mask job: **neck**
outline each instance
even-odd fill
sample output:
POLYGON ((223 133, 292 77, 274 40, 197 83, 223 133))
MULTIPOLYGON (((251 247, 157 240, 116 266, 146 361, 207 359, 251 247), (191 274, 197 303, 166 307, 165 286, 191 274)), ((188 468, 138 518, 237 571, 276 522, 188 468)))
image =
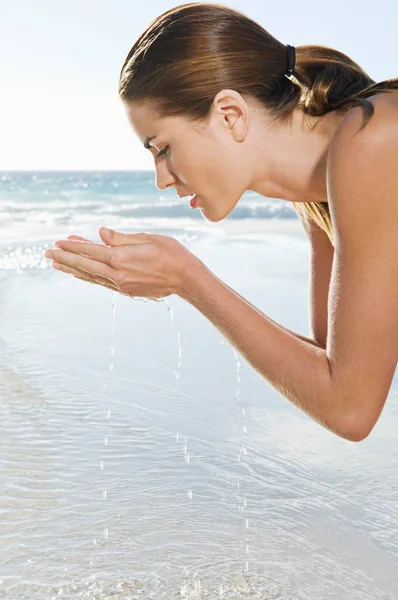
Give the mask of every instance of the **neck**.
POLYGON ((258 151, 266 157, 255 175, 255 180, 250 189, 265 196, 283 199, 293 202, 327 202, 326 173, 327 156, 330 143, 336 131, 346 115, 347 109, 333 111, 322 117, 311 117, 309 122, 309 117, 297 109, 294 113, 290 123, 276 128, 258 128, 255 142, 261 146, 258 151), (311 129, 310 124, 316 126, 311 129))

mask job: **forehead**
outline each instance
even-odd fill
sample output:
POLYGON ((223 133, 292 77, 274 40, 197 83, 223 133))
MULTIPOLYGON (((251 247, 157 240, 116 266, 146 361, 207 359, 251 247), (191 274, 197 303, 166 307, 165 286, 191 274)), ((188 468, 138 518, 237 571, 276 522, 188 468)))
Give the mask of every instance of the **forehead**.
POLYGON ((173 135, 173 137, 183 133, 185 134, 194 129, 194 125, 186 117, 180 116, 160 117, 153 105, 148 102, 131 102, 128 104, 124 103, 127 116, 133 130, 138 137, 144 143, 148 137, 168 136, 173 135))
POLYGON ((146 130, 150 125, 155 131, 155 127, 158 128, 162 120, 157 114, 153 107, 146 103, 138 103, 125 103, 124 105, 127 116, 134 130, 138 133, 142 130, 144 135, 154 135, 152 134, 146 134, 146 130))

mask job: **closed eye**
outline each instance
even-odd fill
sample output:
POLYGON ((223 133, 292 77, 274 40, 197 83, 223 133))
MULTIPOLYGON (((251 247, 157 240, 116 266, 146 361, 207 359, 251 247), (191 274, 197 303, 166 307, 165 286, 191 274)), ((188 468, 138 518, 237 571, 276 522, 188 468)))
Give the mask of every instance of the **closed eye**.
POLYGON ((169 146, 167 146, 160 152, 159 152, 155 158, 157 158, 161 156, 166 154, 166 153, 169 148, 169 146))

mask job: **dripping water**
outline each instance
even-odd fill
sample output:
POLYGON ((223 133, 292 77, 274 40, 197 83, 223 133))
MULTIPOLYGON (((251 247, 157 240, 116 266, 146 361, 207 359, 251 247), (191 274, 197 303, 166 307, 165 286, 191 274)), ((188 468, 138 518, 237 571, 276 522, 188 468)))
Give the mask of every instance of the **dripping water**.
MULTIPOLYGON (((177 343, 177 368, 175 372, 176 379, 179 380, 181 371, 181 363, 182 351, 180 331, 176 331, 177 343)), ((190 455, 188 451, 187 436, 184 436, 184 443, 183 448, 184 456, 184 460, 188 465, 190 462, 190 455)), ((164 299, 169 313, 172 325, 174 332, 176 329, 175 323, 173 315, 173 311, 171 305, 164 299)), ((193 498, 193 491, 190 487, 187 492, 187 496, 191 501, 193 498)), ((178 444, 180 437, 179 431, 176 434, 176 441, 178 444)))
MULTIPOLYGON (((236 367, 237 389, 235 396, 237 402, 240 407, 239 416, 242 422, 242 430, 245 437, 247 433, 247 428, 245 418, 245 408, 242 404, 241 394, 240 390, 241 386, 240 367, 241 365, 238 354, 233 346, 232 348, 235 357, 236 367)), ((245 510, 247 506, 247 498, 243 495, 242 503, 239 507, 239 512, 243 517, 245 514, 245 510)), ((246 444, 241 444, 239 450, 238 461, 240 464, 242 455, 246 455, 247 453, 246 444)), ((246 539, 246 547, 245 570, 246 574, 248 572, 249 564, 247 557, 249 553, 249 546, 246 539)), ((247 517, 244 517, 244 525, 245 529, 249 529, 249 521, 247 517)), ((240 491, 240 480, 237 480, 237 487, 240 491)), ((241 540, 241 547, 243 547, 243 540, 241 540)))
MULTIPOLYGON (((110 357, 110 362, 109 369, 110 373, 114 373, 115 355, 115 328, 116 306, 116 292, 112 291, 112 323, 111 334, 110 357)), ((182 350, 180 332, 176 330, 177 344, 177 367, 174 372, 177 382, 180 378, 182 350)), ((154 298, 153 300, 157 302, 164 302, 170 315, 173 331, 176 331, 172 308, 165 298, 154 298)), ((104 446, 107 447, 109 442, 109 422, 111 414, 111 409, 109 406, 105 411, 102 405, 102 414, 105 414, 108 422, 108 431, 104 441, 104 446)), ((184 460, 188 465, 190 462, 190 455, 188 451, 187 436, 184 436, 183 452, 184 454, 184 460)), ((105 522, 103 530, 103 537, 107 540, 109 536, 109 528, 105 522)), ((103 473, 106 467, 106 459, 104 456, 100 463, 100 469, 103 473)), ((131 297, 136 301, 146 302, 151 299, 144 297, 131 297)), ((108 498, 108 491, 105 486, 102 491, 102 497, 104 501, 108 498)), ((100 393, 102 397, 109 383, 109 378, 102 387, 100 393)), ((187 494, 189 499, 193 499, 193 490, 189 489, 187 494)), ((90 565, 92 571, 94 567, 92 554, 90 565)), ((93 545, 97 547, 97 538, 94 538, 93 545)), ((179 434, 177 431, 176 441, 179 442, 179 434)))
MULTIPOLYGON (((177 369, 175 372, 176 379, 178 380, 180 376, 181 366, 181 362, 182 350, 180 338, 180 333, 181 332, 177 331, 177 344, 178 352, 177 365, 177 369)), ((168 303, 166 299, 164 299, 166 305, 170 316, 173 330, 175 330, 175 325, 174 321, 172 308, 170 304, 168 303)))
MULTIPOLYGON (((114 369, 115 345, 115 327, 116 305, 116 292, 112 291, 112 316, 111 339, 110 351, 109 352, 111 358, 110 360, 109 371, 112 373, 114 369)), ((109 423, 111 415, 111 409, 109 406, 105 411, 102 405, 102 414, 105 414, 108 422, 108 429, 107 434, 104 439, 104 446, 107 447, 110 432, 109 429, 109 423)), ((103 534, 104 539, 107 540, 109 535, 109 527, 104 523, 103 534)), ((105 469, 106 461, 106 454, 100 462, 100 469, 103 473, 105 469)), ((100 391, 100 396, 103 396, 104 392, 108 386, 109 382, 109 378, 102 387, 100 391)), ((107 500, 108 495, 108 491, 106 487, 102 491, 102 496, 103 500, 107 500)), ((91 571, 94 567, 93 553, 92 553, 90 564, 91 571)), ((93 545, 97 547, 97 538, 93 538, 93 545)))

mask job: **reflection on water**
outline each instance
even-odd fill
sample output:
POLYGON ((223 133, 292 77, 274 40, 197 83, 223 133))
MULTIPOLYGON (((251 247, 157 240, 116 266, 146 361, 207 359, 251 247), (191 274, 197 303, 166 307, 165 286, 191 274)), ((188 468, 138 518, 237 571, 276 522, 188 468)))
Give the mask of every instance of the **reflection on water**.
POLYGON ((46 268, 49 264, 44 255, 45 250, 52 245, 48 244, 44 245, 36 245, 25 247, 20 244, 16 244, 15 249, 10 244, 6 249, 2 249, 0 253, 0 270, 6 270, 18 272, 24 270, 39 269, 46 268))
MULTIPOLYGON (((383 415, 370 438, 358 445, 347 442, 324 430, 280 396, 249 367, 201 314, 175 295, 160 302, 135 301, 53 271, 42 255, 53 239, 8 242, 0 248, 0 421, 0 489, 0 598, 15 599, 214 599, 296 599, 393 600, 398 588, 398 513, 397 388, 395 381, 383 415)), ((202 233, 173 231, 225 281, 277 321, 306 334, 308 248, 301 239, 264 235, 264 239, 211 236, 202 233)))

